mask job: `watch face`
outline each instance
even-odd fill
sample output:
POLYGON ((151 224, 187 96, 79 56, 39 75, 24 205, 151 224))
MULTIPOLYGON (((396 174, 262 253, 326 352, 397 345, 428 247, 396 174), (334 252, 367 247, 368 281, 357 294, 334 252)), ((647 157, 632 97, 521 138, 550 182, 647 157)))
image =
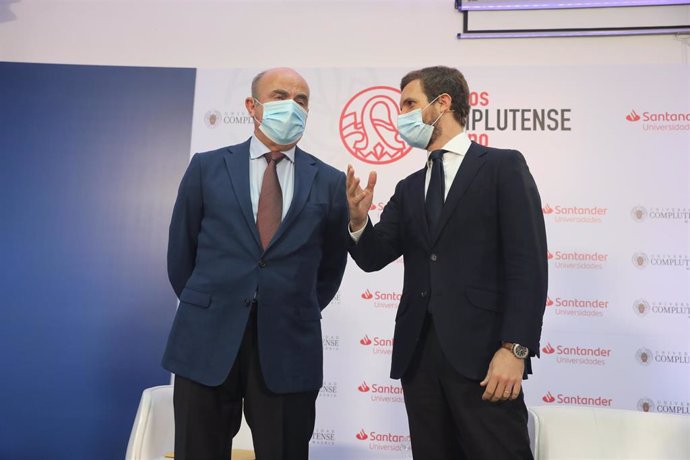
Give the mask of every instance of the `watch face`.
POLYGON ((516 357, 523 359, 527 357, 529 353, 529 351, 527 347, 518 344, 514 344, 513 348, 513 352, 516 357))

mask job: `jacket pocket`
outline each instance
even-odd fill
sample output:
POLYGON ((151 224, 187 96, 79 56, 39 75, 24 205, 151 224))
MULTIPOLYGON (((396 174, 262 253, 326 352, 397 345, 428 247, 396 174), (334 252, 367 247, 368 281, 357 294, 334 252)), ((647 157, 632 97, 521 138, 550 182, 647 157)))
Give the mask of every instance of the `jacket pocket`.
POLYGON ((473 305, 482 309, 498 312, 502 311, 499 305, 499 294, 498 292, 482 289, 469 287, 465 289, 465 294, 469 301, 473 305))
POLYGON ((211 295, 209 294, 196 291, 189 288, 185 288, 182 292, 179 299, 181 303, 186 303, 198 306, 204 308, 208 308, 211 302, 211 295))
POLYGON ((306 203, 302 211, 310 215, 315 215, 319 216, 327 214, 328 209, 328 203, 306 203))

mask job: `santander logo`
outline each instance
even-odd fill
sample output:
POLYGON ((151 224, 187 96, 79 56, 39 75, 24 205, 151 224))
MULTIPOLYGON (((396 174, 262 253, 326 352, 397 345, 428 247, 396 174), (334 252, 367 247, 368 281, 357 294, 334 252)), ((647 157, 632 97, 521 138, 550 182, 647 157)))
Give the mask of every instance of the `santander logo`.
POLYGON ((361 385, 358 386, 358 390, 365 393, 370 391, 370 387, 367 385, 366 381, 363 381, 361 385))
POLYGON ((548 307, 553 305, 555 303, 550 299, 551 298, 547 296, 546 305, 548 307))
POLYGON ((636 110, 633 110, 625 117, 627 121, 634 122, 639 121, 641 117, 634 111, 636 110))
POLYGON ((547 259, 549 260, 553 259, 554 256, 553 255, 550 251, 547 250, 547 259))
POLYGON ((543 215, 555 215, 556 217, 555 222, 560 222, 565 223, 569 222, 574 223, 588 223, 601 222, 601 218, 607 215, 609 208, 596 205, 582 206, 557 204, 552 207, 547 202, 542 209, 543 215))
POLYGON ((368 347, 370 352, 375 355, 391 355, 393 348, 393 337, 388 337, 373 336, 371 339, 368 335, 364 335, 358 342, 363 346, 368 347))
POLYGON ((362 428, 356 435, 356 438, 360 440, 364 440, 368 439, 368 435, 366 433, 362 428))
POLYGON ((547 354, 553 354, 556 350, 552 347, 550 343, 546 343, 548 344, 546 346, 542 348, 542 351, 547 354))
POLYGON ((364 300, 369 300, 373 298, 373 294, 367 289, 364 293, 361 294, 361 298, 366 299, 364 300))
MULTIPOLYGON (((608 254, 604 254, 599 252, 580 252, 576 251, 566 252, 559 250, 552 254, 549 250, 547 256, 549 260, 554 259, 558 261, 583 261, 604 262, 608 262, 608 254)), ((557 267, 561 267, 558 264, 557 267)))
POLYGON ((600 396, 595 397, 578 395, 566 395, 558 393, 556 397, 553 396, 550 391, 548 391, 542 398, 543 401, 550 404, 553 403, 562 404, 579 405, 590 406, 611 407, 613 403, 613 399, 600 396))

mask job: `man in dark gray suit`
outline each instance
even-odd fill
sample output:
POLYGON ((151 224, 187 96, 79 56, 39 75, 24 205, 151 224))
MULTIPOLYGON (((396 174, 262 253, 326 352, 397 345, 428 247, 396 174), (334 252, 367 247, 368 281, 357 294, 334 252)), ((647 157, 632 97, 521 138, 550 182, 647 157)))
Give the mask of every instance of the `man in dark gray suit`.
POLYGON ((366 187, 361 187, 352 167, 348 167, 347 181, 352 245, 349 253, 364 271, 377 271, 403 255, 405 268, 403 291, 396 318, 391 377, 402 381, 414 457, 421 460, 494 460, 531 458, 521 380, 531 372, 530 357, 538 354, 547 287, 547 253, 544 222, 538 190, 522 155, 517 151, 485 147, 470 141, 464 130, 469 112, 468 85, 459 70, 438 66, 411 72, 402 79, 398 131, 408 144, 429 151, 425 167, 400 181, 375 227, 368 219, 377 174, 371 172, 366 187))

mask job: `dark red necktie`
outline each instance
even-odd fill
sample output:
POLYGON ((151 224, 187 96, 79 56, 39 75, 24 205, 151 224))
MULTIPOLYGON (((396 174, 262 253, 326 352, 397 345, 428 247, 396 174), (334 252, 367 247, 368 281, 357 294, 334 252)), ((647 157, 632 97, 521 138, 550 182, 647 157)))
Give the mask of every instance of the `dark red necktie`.
POLYGON ((283 206, 282 192, 278 178, 276 169, 277 163, 281 161, 285 156, 282 152, 268 152, 264 156, 268 164, 264 173, 258 204, 257 222, 257 227, 263 249, 266 249, 277 230, 280 224, 282 217, 282 204, 283 206))

